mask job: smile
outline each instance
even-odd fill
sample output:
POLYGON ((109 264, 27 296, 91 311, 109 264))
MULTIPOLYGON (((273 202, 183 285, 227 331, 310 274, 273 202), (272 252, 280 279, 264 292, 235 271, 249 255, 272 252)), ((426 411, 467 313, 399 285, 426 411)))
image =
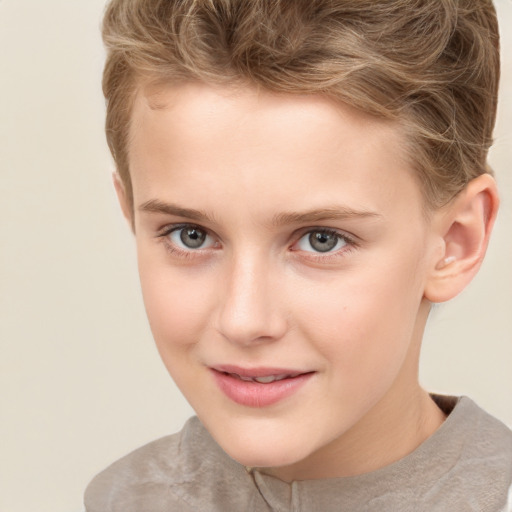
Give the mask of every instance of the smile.
POLYGON ((308 382, 315 372, 299 372, 291 370, 271 369, 255 369, 249 370, 230 367, 216 367, 211 369, 215 382, 224 395, 239 405, 258 408, 267 407, 283 400, 298 392, 301 387, 308 382))
POLYGON ((300 374, 291 374, 271 375, 267 376, 255 377, 242 376, 235 373, 228 373, 231 377, 237 378, 243 381, 248 381, 257 382, 263 384, 268 384, 273 382, 282 380, 290 378, 295 378, 300 374))

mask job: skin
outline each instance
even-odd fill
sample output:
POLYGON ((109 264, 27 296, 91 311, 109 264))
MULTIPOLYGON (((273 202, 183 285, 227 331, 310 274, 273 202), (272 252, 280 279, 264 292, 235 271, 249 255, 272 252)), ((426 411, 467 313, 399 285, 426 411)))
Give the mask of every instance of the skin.
MULTIPOLYGON (((148 317, 161 357, 173 378, 215 440, 233 459, 286 480, 351 476, 378 469, 410 453, 442 424, 444 416, 418 382, 418 363, 421 340, 430 305, 428 292, 443 300, 455 292, 448 286, 442 262, 452 250, 459 253, 463 220, 458 223, 457 239, 449 240, 455 216, 453 208, 427 218, 421 192, 403 152, 399 128, 316 96, 280 95, 249 88, 218 88, 194 83, 138 94, 133 111, 129 156, 134 195, 133 217, 120 183, 116 182, 121 203, 135 230, 142 290, 148 317), (294 395, 263 409, 238 405, 220 391, 209 367, 228 363, 246 368, 279 367, 315 373, 294 395), (202 246, 190 249, 181 240, 183 224, 194 227, 207 235, 202 246), (320 253, 309 241, 309 233, 327 230, 335 249, 320 253), (313 210, 316 214, 306 218, 298 215, 313 210)), ((450 257, 448 269, 456 268, 450 257)))

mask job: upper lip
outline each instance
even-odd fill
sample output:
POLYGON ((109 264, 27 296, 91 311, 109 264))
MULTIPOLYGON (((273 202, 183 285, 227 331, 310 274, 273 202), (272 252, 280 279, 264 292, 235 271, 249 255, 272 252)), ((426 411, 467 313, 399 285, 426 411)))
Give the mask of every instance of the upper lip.
POLYGON ((210 368, 219 372, 231 374, 235 374, 241 377, 245 377, 249 378, 260 377, 280 376, 284 375, 292 377, 311 372, 310 370, 308 371, 287 368, 269 367, 261 367, 247 368, 234 365, 215 365, 210 368))

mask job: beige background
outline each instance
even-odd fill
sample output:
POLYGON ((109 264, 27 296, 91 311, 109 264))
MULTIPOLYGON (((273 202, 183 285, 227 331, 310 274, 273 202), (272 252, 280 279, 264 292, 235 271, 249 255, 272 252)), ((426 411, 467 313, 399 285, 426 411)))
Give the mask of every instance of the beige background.
MULTIPOLYGON (((191 412, 160 363, 147 326, 140 297, 131 235, 118 211, 110 180, 112 165, 103 137, 103 101, 99 87, 103 56, 98 29, 104 0, 0 0, 0 442, 0 512, 76 512, 81 510, 82 491, 93 474, 124 453, 152 439, 178 429, 191 412)), ((434 391, 469 394, 491 412, 512 426, 512 174, 510 170, 512 138, 512 2, 497 0, 503 32, 504 67, 497 140, 492 156, 503 198, 502 210, 488 257, 477 280, 459 299, 434 311, 423 354, 422 381, 434 391)))

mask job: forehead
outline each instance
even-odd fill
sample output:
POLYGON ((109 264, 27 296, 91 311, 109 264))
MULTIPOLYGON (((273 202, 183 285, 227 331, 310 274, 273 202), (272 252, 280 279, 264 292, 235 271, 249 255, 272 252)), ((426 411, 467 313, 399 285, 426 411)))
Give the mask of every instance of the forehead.
MULTIPOLYGON (((143 135, 138 129, 143 124, 160 124, 167 133, 174 128, 185 137, 192 134, 196 139, 204 134, 213 122, 221 130, 233 130, 231 142, 235 142, 238 134, 242 136, 252 135, 255 142, 273 126, 279 131, 281 136, 287 135, 290 142, 305 135, 309 137, 315 133, 334 148, 347 140, 361 136, 362 142, 376 142, 378 138, 400 144, 402 137, 401 128, 395 123, 363 113, 348 105, 340 103, 319 94, 294 94, 276 93, 256 87, 239 85, 217 86, 194 82, 173 86, 156 86, 141 88, 136 96, 132 115, 131 136, 143 135), (341 130, 341 120, 351 129, 341 132, 331 132, 321 129, 336 126, 341 130)), ((280 137, 275 143, 282 143, 285 139, 280 137)), ((209 140, 212 134, 207 132, 209 140)))
POLYGON ((402 133, 398 126, 386 120, 380 120, 318 95, 279 94, 247 87, 217 87, 190 83, 182 85, 143 91, 137 96, 133 111, 129 149, 130 166, 135 199, 140 202, 153 199, 165 191, 174 196, 181 194, 189 200, 203 198, 202 190, 211 191, 220 200, 233 194, 247 194, 247 207, 253 202, 256 207, 262 197, 286 202, 291 208, 300 208, 306 190, 312 203, 318 194, 318 202, 343 200, 352 206, 366 209, 379 207, 379 203, 394 201, 402 186, 406 185, 415 200, 420 201, 420 194, 411 170, 406 160, 402 133), (196 196, 189 195, 195 186, 196 196))

